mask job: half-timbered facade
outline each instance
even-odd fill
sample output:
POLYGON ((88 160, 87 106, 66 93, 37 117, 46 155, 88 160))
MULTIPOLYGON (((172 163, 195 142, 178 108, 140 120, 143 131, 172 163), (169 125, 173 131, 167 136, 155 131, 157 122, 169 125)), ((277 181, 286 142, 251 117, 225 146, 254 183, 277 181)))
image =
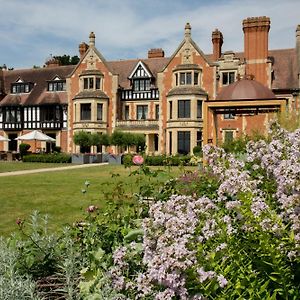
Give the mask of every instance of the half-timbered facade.
MULTIPOLYGON (((12 141, 0 143, 0 150, 18 151, 16 137, 36 128, 56 139, 56 145, 66 152, 78 152, 79 148, 74 145, 73 136, 76 131, 84 130, 89 132, 108 133, 119 130, 145 134, 148 154, 162 154, 191 153, 194 146, 209 143, 221 143, 245 133, 250 134, 254 131, 264 132, 267 123, 276 112, 288 109, 299 113, 300 27, 296 29, 296 47, 292 49, 269 50, 268 46, 270 19, 266 17, 246 18, 241 25, 244 35, 244 52, 222 51, 223 34, 217 29, 212 32, 212 54, 204 54, 192 37, 192 28, 188 22, 185 27, 183 39, 170 57, 165 57, 163 49, 150 49, 146 59, 107 61, 96 47, 96 35, 92 32, 89 37, 89 44, 83 43, 79 44, 80 62, 75 66, 57 66, 54 61, 47 62, 47 67, 37 69, 15 70, 0 70, 0 133, 12 141)), ((46 149, 48 144, 41 142, 38 147, 46 149)))

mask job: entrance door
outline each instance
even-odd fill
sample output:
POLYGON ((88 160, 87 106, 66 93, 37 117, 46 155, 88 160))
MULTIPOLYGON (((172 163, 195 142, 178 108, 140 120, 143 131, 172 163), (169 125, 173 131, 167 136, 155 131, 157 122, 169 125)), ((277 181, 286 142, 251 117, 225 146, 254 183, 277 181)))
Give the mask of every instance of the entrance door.
POLYGON ((11 140, 8 142, 8 151, 18 151, 17 140, 14 140, 17 138, 17 134, 13 133, 15 134, 8 134, 8 138, 11 140))

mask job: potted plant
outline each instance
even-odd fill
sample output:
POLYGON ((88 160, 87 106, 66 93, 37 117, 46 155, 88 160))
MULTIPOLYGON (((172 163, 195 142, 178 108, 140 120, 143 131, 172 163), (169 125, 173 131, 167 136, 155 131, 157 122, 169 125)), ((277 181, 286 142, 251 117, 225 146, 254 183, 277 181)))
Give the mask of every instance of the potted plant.
POLYGON ((74 144, 80 146, 80 153, 76 153, 72 154, 72 163, 79 164, 83 164, 90 163, 90 155, 85 153, 89 152, 88 153, 90 152, 90 148, 92 144, 92 140, 91 135, 89 132, 83 131, 78 131, 80 132, 75 132, 73 138, 74 144))

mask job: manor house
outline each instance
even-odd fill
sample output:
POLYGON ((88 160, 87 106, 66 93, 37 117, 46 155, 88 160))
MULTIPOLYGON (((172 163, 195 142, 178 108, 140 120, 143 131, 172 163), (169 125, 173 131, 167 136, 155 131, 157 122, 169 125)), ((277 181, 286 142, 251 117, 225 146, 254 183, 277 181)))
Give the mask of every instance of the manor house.
MULTIPOLYGON (((100 133, 111 133, 116 130, 146 134, 146 151, 151 154, 167 153, 171 154, 192 152, 193 147, 209 143, 219 144, 239 136, 243 133, 264 132, 268 121, 275 113, 287 110, 299 110, 300 26, 296 29, 295 48, 269 50, 268 46, 270 25, 270 19, 264 16, 244 19, 241 28, 244 33, 244 52, 222 51, 223 37, 222 32, 217 29, 212 32, 212 54, 204 54, 192 38, 192 29, 189 23, 185 25, 183 39, 170 57, 165 57, 163 49, 149 49, 147 58, 107 61, 96 47, 96 35, 91 31, 88 43, 82 42, 79 46, 80 62, 75 66, 59 66, 55 59, 50 59, 44 68, 12 70, 0 69, 0 134, 11 140, 0 144, 0 150, 17 151, 19 142, 14 139, 27 132, 37 129, 56 139, 56 145, 61 147, 63 151, 71 153, 79 152, 79 148, 73 144, 73 134, 81 130, 100 133)), ((37 146, 49 148, 45 141, 37 146)))

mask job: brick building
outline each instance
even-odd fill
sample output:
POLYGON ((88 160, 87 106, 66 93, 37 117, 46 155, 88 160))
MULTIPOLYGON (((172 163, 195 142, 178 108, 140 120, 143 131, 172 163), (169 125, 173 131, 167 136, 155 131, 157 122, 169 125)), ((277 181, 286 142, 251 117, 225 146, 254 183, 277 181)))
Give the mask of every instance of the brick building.
MULTIPOLYGON (((9 138, 11 142, 0 142, 0 150, 17 151, 16 137, 34 129, 38 129, 56 139, 56 145, 66 152, 76 152, 80 151, 73 143, 73 133, 84 129, 89 132, 108 133, 119 130, 142 133, 146 136, 147 152, 172 154, 191 152, 194 146, 209 143, 217 144, 245 133, 250 134, 254 131, 264 132, 266 124, 274 113, 287 109, 299 111, 300 25, 296 31, 296 47, 292 49, 268 50, 270 19, 266 17, 246 18, 241 25, 244 35, 244 51, 236 53, 232 51, 222 51, 223 34, 217 29, 212 32, 212 54, 204 54, 192 38, 191 26, 188 22, 184 29, 184 37, 171 57, 165 57, 163 49, 152 49, 148 51, 148 58, 107 62, 95 45, 95 35, 92 31, 89 37, 89 44, 83 43, 79 44, 80 62, 75 66, 58 66, 55 60, 48 61, 46 67, 38 69, 14 70, 0 70, 0 134, 9 138)), ((50 147, 44 141, 36 145, 43 148, 50 147)))

